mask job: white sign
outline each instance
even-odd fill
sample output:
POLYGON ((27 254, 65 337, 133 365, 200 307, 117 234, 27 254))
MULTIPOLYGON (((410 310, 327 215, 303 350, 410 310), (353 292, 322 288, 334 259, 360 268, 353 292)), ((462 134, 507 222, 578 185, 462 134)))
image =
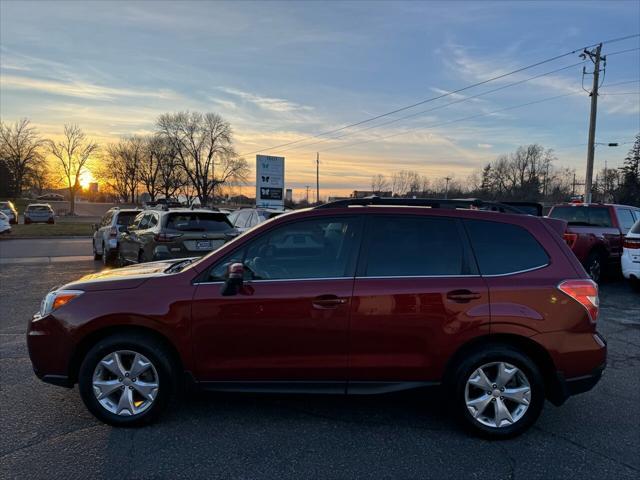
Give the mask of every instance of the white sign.
POLYGON ((261 155, 256 155, 256 207, 284 208, 284 157, 280 157, 261 155))

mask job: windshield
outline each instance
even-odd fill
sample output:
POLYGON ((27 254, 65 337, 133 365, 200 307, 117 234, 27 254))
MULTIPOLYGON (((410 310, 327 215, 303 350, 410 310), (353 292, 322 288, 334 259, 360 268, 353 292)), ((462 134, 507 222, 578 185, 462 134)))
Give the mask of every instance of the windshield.
POLYGON ((562 219, 567 221, 569 225, 580 226, 612 227, 612 223, 609 208, 605 207, 565 206, 567 207, 554 207, 549 216, 552 218, 562 219))
POLYGON ((170 213, 167 221, 166 228, 168 229, 182 231, 213 232, 228 232, 234 230, 225 214, 212 212, 181 212, 179 213, 170 213))

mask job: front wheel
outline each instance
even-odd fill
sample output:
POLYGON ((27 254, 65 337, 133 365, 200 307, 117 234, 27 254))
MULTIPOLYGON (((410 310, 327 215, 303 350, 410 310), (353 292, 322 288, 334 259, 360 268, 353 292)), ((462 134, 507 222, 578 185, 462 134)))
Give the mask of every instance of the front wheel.
POLYGON ((488 438, 498 439, 514 437, 526 431, 536 420, 540 414, 544 403, 544 389, 542 377, 538 368, 527 356, 508 346, 496 345, 485 347, 466 357, 457 368, 453 379, 454 383, 453 387, 456 413, 467 427, 471 428, 475 433, 488 438))
POLYGON ((601 255, 597 252, 591 252, 587 258, 585 265, 585 269, 591 278, 594 282, 599 283, 602 278, 603 260, 601 255))
POLYGON ((137 334, 117 334, 101 340, 87 353, 81 365, 78 378, 80 394, 88 410, 101 421, 114 426, 141 426, 152 422, 165 410, 177 391, 177 371, 167 351, 161 343, 152 338, 137 334))

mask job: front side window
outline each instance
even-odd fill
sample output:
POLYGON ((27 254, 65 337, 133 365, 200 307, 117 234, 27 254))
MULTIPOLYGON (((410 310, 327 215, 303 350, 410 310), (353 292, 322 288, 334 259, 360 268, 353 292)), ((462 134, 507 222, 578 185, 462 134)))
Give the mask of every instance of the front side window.
POLYGON ((300 221, 287 224, 266 232, 261 236, 227 256, 212 269, 209 276, 211 281, 223 280, 228 265, 236 262, 245 264, 246 278, 250 280, 270 280, 338 278, 353 276, 355 265, 355 253, 359 241, 360 219, 352 217, 326 218, 300 221))
POLYGON ((465 267, 463 242, 455 219, 449 218, 406 216, 376 216, 371 219, 371 227, 368 233, 369 239, 365 262, 364 275, 368 277, 387 276, 399 277, 412 276, 454 276, 468 273, 465 267))
POLYGON ((630 209, 617 208, 616 210, 621 230, 625 231, 625 232, 629 230, 633 225, 635 223, 633 215, 630 209))
POLYGON ((131 225, 135 218, 138 214, 138 212, 120 212, 117 217, 116 222, 117 226, 126 226, 124 227, 131 225))
POLYGON ((543 267, 549 263, 549 258, 546 252, 534 237, 525 229, 516 225, 498 222, 475 220, 464 220, 465 224, 480 271, 481 275, 503 275, 543 267))

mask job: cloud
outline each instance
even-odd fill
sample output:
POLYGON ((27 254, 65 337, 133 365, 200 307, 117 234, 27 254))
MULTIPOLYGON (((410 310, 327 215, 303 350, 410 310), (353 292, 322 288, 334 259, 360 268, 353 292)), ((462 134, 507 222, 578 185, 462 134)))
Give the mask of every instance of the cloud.
POLYGON ((0 82, 1 89, 38 91, 50 94, 80 98, 100 100, 112 100, 119 97, 141 97, 161 99, 175 99, 179 97, 173 92, 169 90, 147 90, 131 89, 105 86, 78 81, 65 82, 61 81, 45 79, 40 79, 16 75, 2 75, 0 82))
POLYGON ((486 143, 479 143, 476 145, 480 148, 485 149, 490 149, 494 146, 493 145, 486 143))
POLYGON ((228 94, 238 97, 242 100, 253 104, 264 110, 275 112, 286 112, 309 111, 313 110, 311 106, 306 106, 281 98, 267 97, 244 91, 235 88, 223 87, 218 88, 228 94))

